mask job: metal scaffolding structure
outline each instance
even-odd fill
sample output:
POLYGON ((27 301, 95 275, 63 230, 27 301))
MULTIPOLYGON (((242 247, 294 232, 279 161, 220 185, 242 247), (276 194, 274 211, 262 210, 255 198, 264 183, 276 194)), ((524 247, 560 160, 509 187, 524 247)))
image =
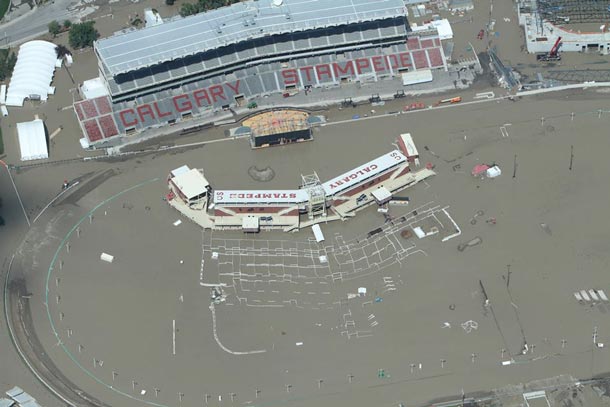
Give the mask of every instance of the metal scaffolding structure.
POLYGON ((309 209, 308 214, 310 220, 320 216, 326 216, 326 195, 323 187, 317 173, 315 173, 308 175, 302 175, 302 183, 301 188, 307 191, 309 198, 309 209))
POLYGON ((554 24, 568 24, 591 23, 607 23, 610 19, 610 3, 606 0, 537 0, 537 13, 541 18, 554 24))

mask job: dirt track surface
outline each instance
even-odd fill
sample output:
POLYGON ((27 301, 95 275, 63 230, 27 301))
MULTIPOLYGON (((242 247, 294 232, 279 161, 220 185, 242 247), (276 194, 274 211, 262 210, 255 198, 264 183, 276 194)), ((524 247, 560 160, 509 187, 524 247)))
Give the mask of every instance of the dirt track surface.
POLYGON ((39 341, 32 320, 28 298, 30 295, 23 279, 11 280, 8 286, 8 306, 10 322, 15 341, 32 368, 42 379, 46 387, 50 387, 60 394, 63 401, 67 401, 72 405, 86 407, 108 407, 108 405, 97 400, 81 390, 67 379, 54 364, 39 341))

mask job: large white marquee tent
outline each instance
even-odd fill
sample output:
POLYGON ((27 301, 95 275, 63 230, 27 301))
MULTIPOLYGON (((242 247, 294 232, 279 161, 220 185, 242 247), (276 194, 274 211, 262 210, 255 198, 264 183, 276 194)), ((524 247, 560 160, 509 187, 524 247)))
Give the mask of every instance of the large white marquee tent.
POLYGON ((35 119, 35 120, 28 122, 17 123, 17 130, 21 153, 21 160, 25 161, 41 159, 46 159, 49 157, 44 126, 42 119, 35 119))
POLYGON ((7 93, 6 102, 6 106, 23 106, 23 103, 26 98, 39 99, 46 102, 48 94, 54 93, 54 88, 50 86, 56 65, 57 57, 55 49, 56 45, 46 41, 34 40, 21 45, 17 56, 17 61, 15 66, 7 93))

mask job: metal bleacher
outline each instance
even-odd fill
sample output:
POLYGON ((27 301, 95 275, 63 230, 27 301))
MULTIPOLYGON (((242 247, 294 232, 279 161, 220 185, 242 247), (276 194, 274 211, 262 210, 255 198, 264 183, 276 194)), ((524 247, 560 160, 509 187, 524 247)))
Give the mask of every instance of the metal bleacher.
POLYGON ((353 49, 365 47, 373 47, 375 43, 385 43, 389 44, 406 40, 407 36, 407 24, 405 16, 357 23, 333 27, 318 28, 314 30, 279 34, 272 36, 243 41, 157 64, 114 76, 106 76, 113 101, 118 102, 135 98, 143 94, 159 91, 179 83, 194 81, 240 70, 249 65, 264 63, 271 59, 288 60, 311 53, 332 54, 338 49, 353 49))
MULTIPOLYGON (((252 66, 235 71, 227 75, 222 74, 209 78, 183 84, 180 88, 176 89, 159 91, 147 95, 143 95, 135 99, 136 104, 150 103, 154 101, 158 102, 161 110, 170 110, 172 102, 171 98, 178 95, 225 82, 240 79, 243 85, 242 91, 246 98, 258 95, 277 93, 283 90, 277 79, 277 75, 283 65, 277 62, 267 64, 252 66)), ((331 63, 340 59, 354 59, 374 56, 384 53, 397 53, 409 51, 405 42, 387 47, 380 47, 348 51, 339 58, 335 55, 324 55, 295 59, 290 64, 296 68, 327 63, 331 63)), ((429 68, 428 57, 433 67, 443 67, 441 50, 437 47, 427 49, 421 49, 412 53, 414 62, 417 68, 429 68)), ((323 85, 332 83, 332 78, 323 78, 319 84, 313 75, 309 80, 305 74, 301 74, 302 85, 323 85)), ((145 120, 137 125, 138 128, 164 124, 145 116, 145 120)), ((128 101, 115 104, 114 110, 118 111, 132 106, 128 101)), ((209 108, 201 108, 193 105, 192 115, 196 115, 209 108)), ((361 74, 373 74, 373 67, 362 67, 361 74)), ((221 104, 226 102, 220 101, 210 108, 218 108, 221 104)))

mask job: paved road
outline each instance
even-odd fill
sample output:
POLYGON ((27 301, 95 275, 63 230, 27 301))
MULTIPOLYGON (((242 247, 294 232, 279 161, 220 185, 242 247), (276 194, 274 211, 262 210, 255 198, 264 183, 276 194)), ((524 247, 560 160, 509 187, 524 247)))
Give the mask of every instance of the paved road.
POLYGON ((18 44, 48 32, 48 26, 49 22, 56 20, 61 22, 67 19, 73 20, 81 17, 84 10, 78 1, 72 0, 56 0, 52 2, 36 8, 25 14, 7 23, 0 25, 0 47, 4 47, 18 44), (27 25, 23 23, 27 21, 27 25))

